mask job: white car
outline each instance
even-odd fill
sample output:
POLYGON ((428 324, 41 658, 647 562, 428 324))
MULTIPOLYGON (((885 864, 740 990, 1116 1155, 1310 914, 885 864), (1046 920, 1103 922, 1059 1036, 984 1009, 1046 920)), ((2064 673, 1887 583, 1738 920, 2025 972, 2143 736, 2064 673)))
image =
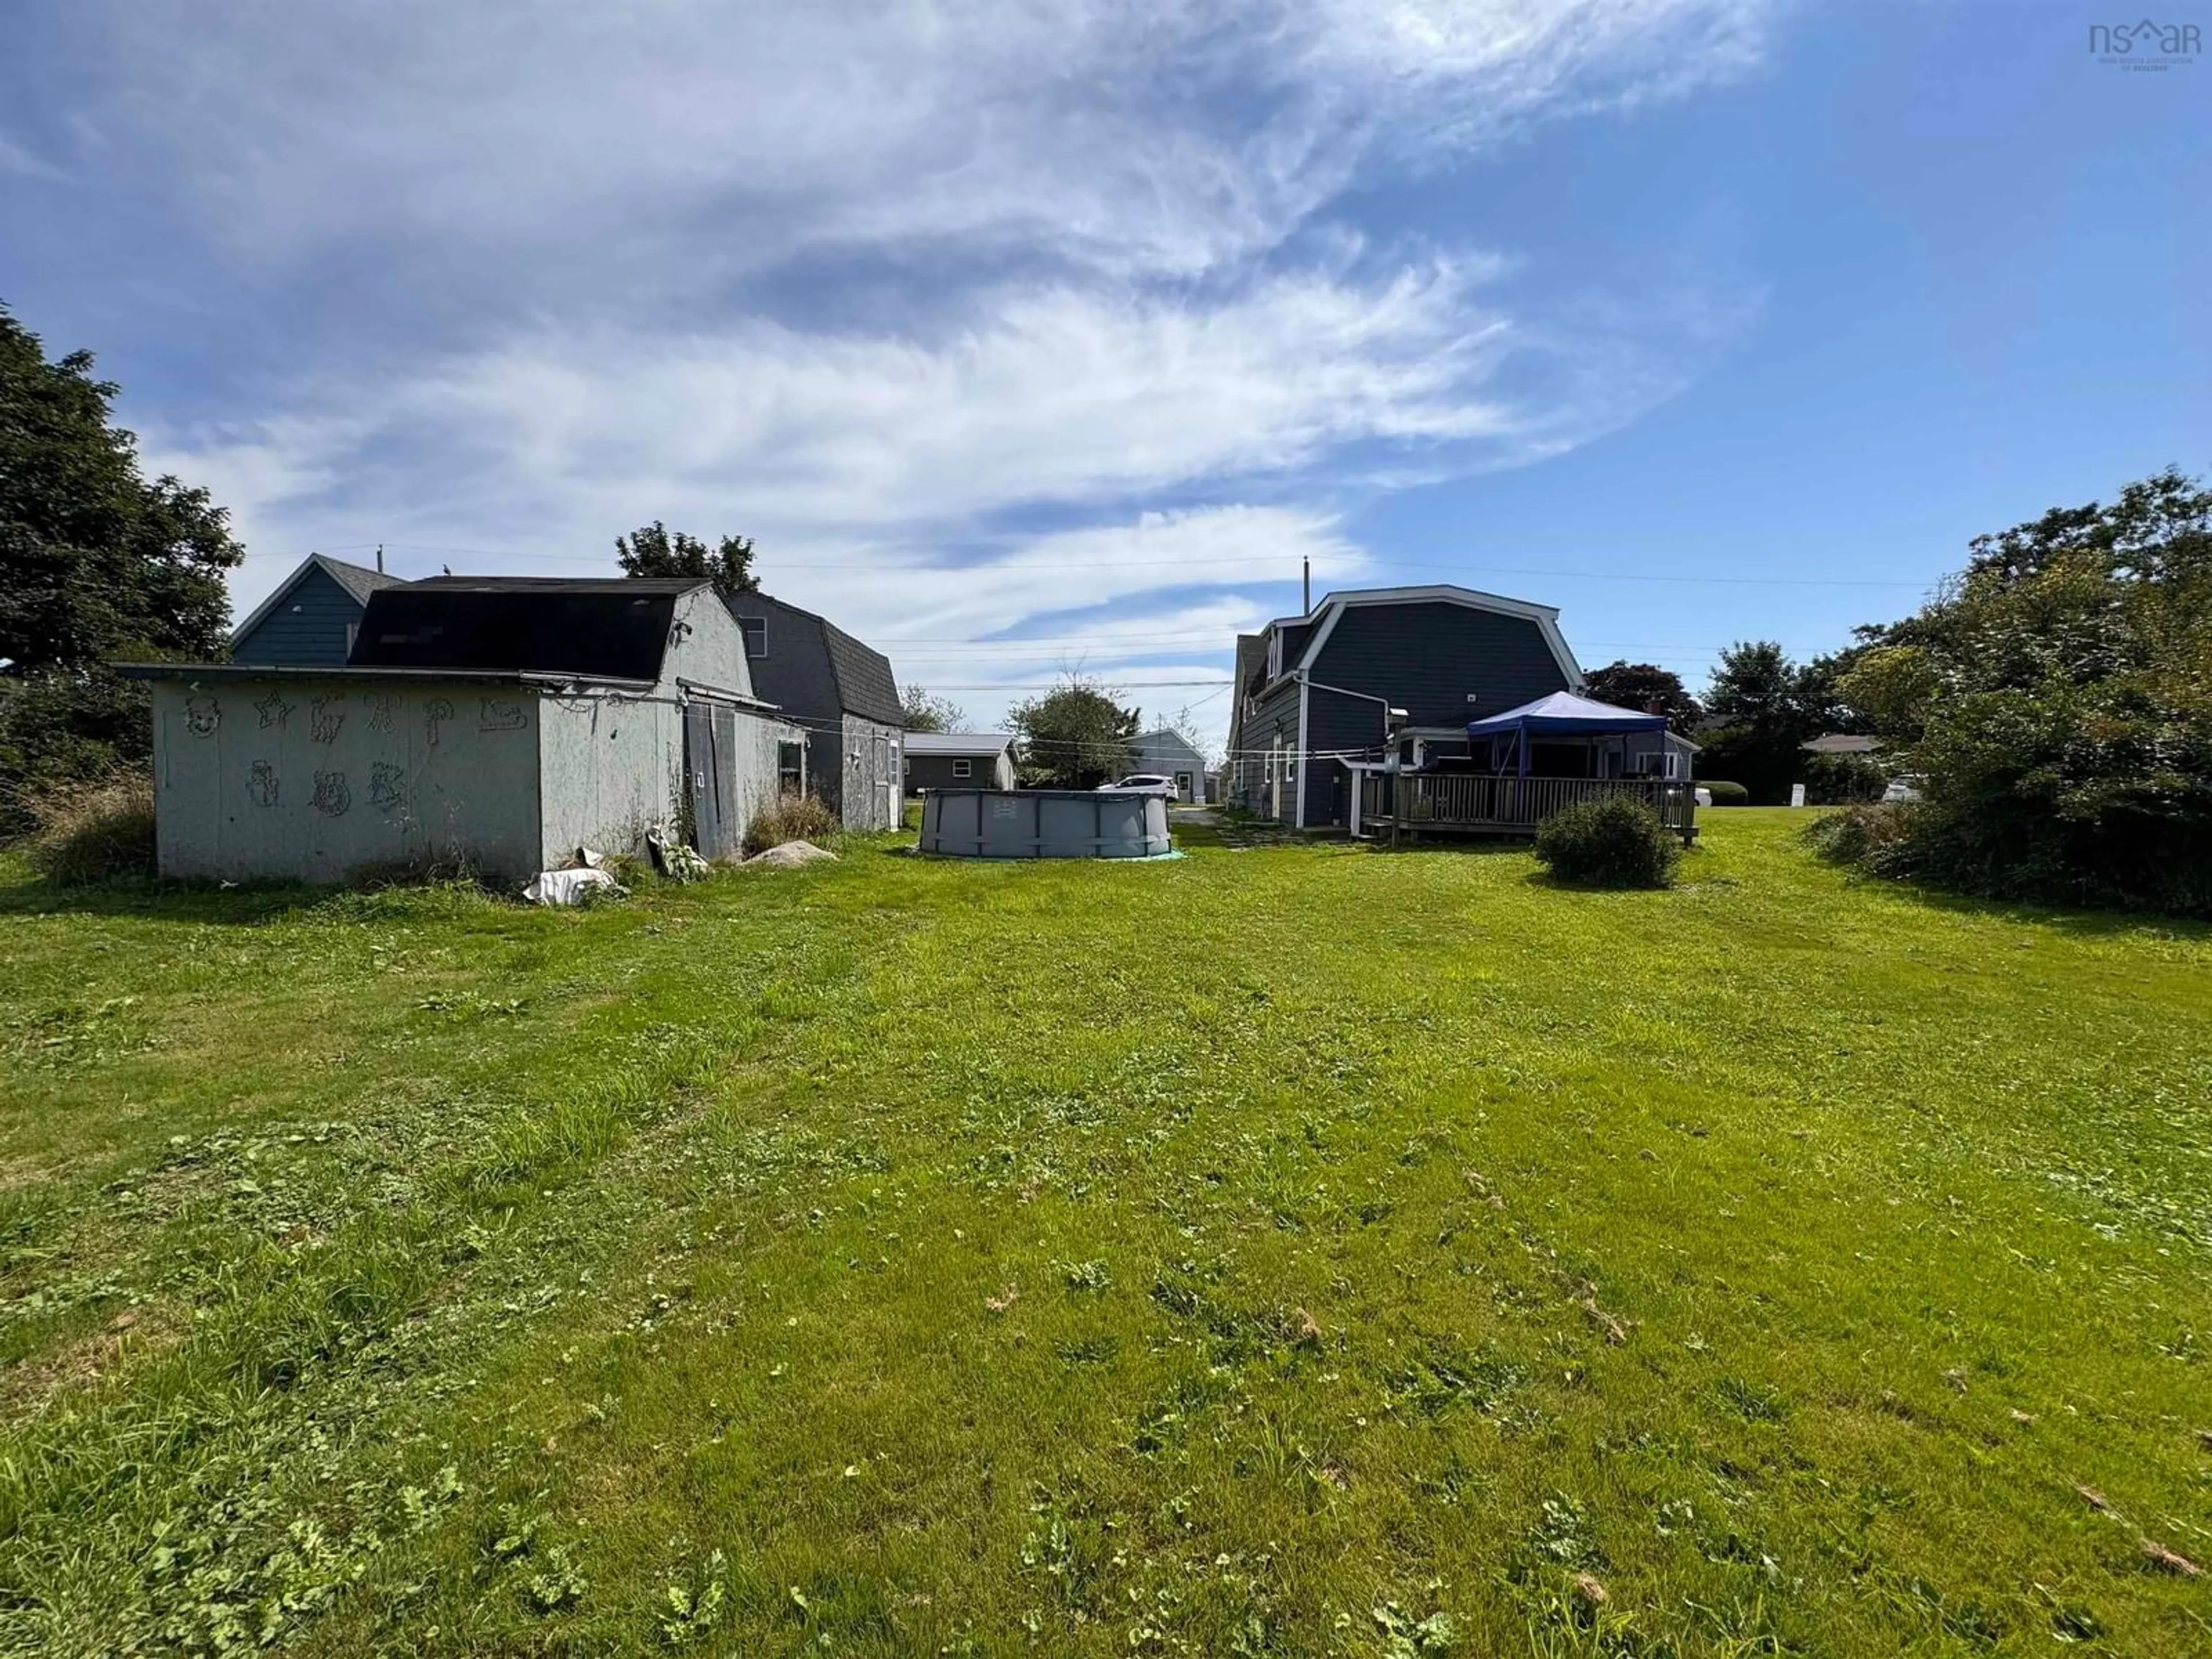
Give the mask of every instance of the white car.
POLYGON ((1139 792, 1172 797, 1176 793, 1173 779, 1162 775, 1135 774, 1098 787, 1097 793, 1121 792, 1139 792))

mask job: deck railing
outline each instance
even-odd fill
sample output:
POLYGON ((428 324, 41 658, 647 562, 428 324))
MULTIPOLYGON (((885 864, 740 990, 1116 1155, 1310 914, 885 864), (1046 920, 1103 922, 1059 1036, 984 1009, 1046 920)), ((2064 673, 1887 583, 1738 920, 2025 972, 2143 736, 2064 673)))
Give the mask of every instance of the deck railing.
POLYGON ((1577 802, 1626 795, 1650 805, 1666 826, 1687 836, 1694 831, 1694 786, 1686 780, 1653 778, 1579 779, 1464 774, 1383 773, 1360 773, 1362 829, 1389 829, 1395 819, 1401 828, 1529 832, 1564 808, 1577 802))

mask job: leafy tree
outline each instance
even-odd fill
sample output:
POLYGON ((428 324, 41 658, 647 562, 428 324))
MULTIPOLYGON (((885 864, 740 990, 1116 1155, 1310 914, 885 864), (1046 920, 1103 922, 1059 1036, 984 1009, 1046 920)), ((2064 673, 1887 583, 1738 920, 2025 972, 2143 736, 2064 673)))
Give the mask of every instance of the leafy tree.
POLYGON ((967 723, 966 711, 950 699, 933 696, 921 685, 910 684, 902 691, 902 701, 905 727, 911 732, 940 732, 963 730, 967 723))
POLYGON ((1862 837, 1863 856, 1878 868, 1993 896, 2098 902, 2212 917, 2212 492, 2171 468, 2125 487, 2116 502, 2060 509, 1972 543, 1966 570, 1914 617, 1862 634, 1865 647, 1839 686, 1908 752, 1925 799, 1881 834, 1862 837))
POLYGON ((225 653, 229 605, 222 574, 244 556, 208 494, 167 475, 149 483, 140 472, 133 434, 110 422, 116 385, 94 377, 92 356, 81 350, 50 362, 39 338, 0 307, 0 832, 23 828, 22 800, 60 783, 148 760, 152 741, 143 690, 118 678, 105 665, 121 658, 215 658, 225 653))
POLYGON ((1741 782, 1756 805, 1785 802, 1792 782, 1802 780, 1806 761, 1801 744, 1823 732, 1862 731, 1862 718, 1837 690, 1844 668, 1867 647, 1863 644, 1802 665, 1792 661, 1777 641, 1740 641, 1723 651, 1711 678, 1705 703, 1709 727, 1699 738, 1705 750, 1698 763, 1701 774, 1741 782))
POLYGON ((1140 711, 1119 706, 1111 689, 1071 672, 1054 690, 1010 709, 1009 722, 1023 740, 1022 781, 1035 787, 1090 787, 1111 780, 1128 769, 1140 711))
POLYGON ((1794 719, 1789 706, 1799 672, 1778 641, 1740 641, 1723 650, 1711 678, 1705 702, 1710 717, 1723 727, 1765 728, 1794 719))
POLYGON ((1617 661, 1587 674, 1585 696, 1615 707, 1666 714, 1671 730, 1683 736, 1692 736, 1705 710, 1686 690, 1677 674, 1655 665, 1617 661))
POLYGON ((750 538, 727 534, 711 550, 705 542, 681 532, 670 532, 660 520, 656 521, 615 541, 618 562, 626 577, 696 577, 711 579, 720 593, 726 594, 759 592, 759 581, 753 574, 754 544, 750 538))

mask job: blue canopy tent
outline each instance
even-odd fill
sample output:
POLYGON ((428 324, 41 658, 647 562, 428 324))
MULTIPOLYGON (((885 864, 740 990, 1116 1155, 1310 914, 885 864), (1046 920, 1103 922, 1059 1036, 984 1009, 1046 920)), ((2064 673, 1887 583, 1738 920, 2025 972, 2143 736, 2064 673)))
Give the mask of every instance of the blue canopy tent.
POLYGON ((1480 738, 1490 740, 1493 771, 1506 770, 1499 758, 1501 751, 1516 758, 1518 776, 1528 776, 1531 739, 1583 737, 1619 736, 1665 732, 1666 717, 1625 709, 1562 691, 1468 725, 1470 750, 1480 738))

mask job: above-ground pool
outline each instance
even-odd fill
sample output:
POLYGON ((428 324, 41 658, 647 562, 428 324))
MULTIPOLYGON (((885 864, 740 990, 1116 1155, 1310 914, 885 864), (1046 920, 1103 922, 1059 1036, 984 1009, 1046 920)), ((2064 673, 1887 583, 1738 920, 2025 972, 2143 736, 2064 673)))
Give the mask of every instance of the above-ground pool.
POLYGON ((1134 791, 1099 792, 1068 790, 1008 791, 950 788, 926 793, 919 849, 926 853, 997 859, 1072 858, 1132 859, 1164 856, 1171 851, 1164 796, 1134 791))

